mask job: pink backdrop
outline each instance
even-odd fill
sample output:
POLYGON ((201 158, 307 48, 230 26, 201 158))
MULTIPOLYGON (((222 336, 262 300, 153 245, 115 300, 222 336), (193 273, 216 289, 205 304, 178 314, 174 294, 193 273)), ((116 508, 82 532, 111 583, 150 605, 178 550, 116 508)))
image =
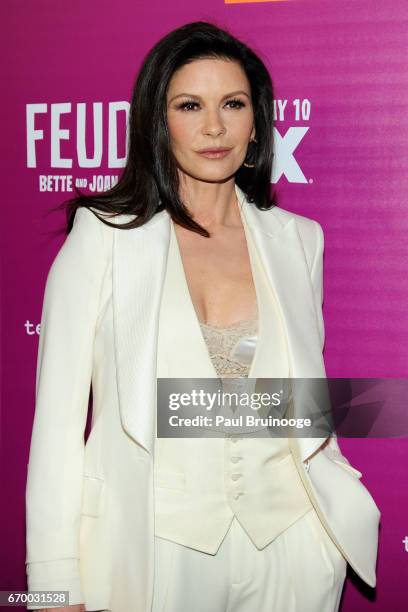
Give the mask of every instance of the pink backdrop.
MULTIPOLYGON (((375 0, 314 0, 225 3, 221 0, 160 0, 70 0, 2 0, 3 101, 2 158, 4 226, 3 238, 2 361, 1 465, 2 473, 1 589, 26 589, 24 561, 25 557, 24 489, 34 406, 35 365, 42 300, 46 273, 64 237, 49 234, 63 225, 63 214, 45 215, 51 207, 72 196, 63 178, 118 177, 123 164, 126 108, 141 59, 162 34, 189 21, 210 20, 229 29, 258 52, 270 68, 278 100, 276 129, 277 163, 272 181, 277 184, 282 207, 317 219, 325 230, 325 355, 328 377, 408 377, 408 218, 406 214, 408 118, 408 1, 383 2, 375 0)), ((343 451, 363 473, 363 479, 382 511, 377 588, 374 595, 350 574, 342 604, 342 611, 407 610, 408 555, 402 541, 407 536, 408 478, 408 443, 402 439, 341 440, 343 451)))

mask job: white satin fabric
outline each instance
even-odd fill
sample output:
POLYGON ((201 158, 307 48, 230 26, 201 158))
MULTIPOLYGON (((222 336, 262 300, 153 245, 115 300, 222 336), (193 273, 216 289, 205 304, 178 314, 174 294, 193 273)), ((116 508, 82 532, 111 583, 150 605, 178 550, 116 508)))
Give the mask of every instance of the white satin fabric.
POLYGON ((253 335, 251 336, 245 336, 238 341, 234 348, 231 352, 231 356, 249 367, 250 367, 255 351, 257 339, 258 335, 253 335))

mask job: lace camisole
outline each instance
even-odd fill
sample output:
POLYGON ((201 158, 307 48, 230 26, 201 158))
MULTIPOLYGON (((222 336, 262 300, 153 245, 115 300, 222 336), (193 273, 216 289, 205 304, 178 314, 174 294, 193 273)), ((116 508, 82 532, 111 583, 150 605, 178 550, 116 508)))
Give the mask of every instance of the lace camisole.
POLYGON ((227 326, 219 326, 205 323, 200 321, 201 330, 209 352, 210 357, 218 376, 222 378, 248 377, 256 346, 258 334, 258 315, 250 319, 238 321, 227 326))

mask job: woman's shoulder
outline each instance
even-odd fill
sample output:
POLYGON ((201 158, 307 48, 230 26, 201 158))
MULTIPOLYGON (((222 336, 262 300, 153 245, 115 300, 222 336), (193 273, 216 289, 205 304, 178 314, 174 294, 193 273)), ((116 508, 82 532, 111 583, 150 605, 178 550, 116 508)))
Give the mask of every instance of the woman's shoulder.
POLYGON ((285 209, 280 206, 276 206, 271 209, 278 218, 286 224, 289 221, 293 218, 296 220, 297 225, 300 229, 306 231, 316 231, 316 225, 320 225, 316 220, 310 217, 285 209))
POLYGON ((102 221, 105 220, 116 225, 129 221, 132 217, 132 215, 124 215, 124 214, 115 216, 104 212, 90 205, 91 206, 79 206, 75 212, 74 223, 81 223, 82 225, 86 224, 97 228, 102 232, 101 225, 109 229, 113 229, 102 221))
POLYGON ((318 221, 310 217, 309 217, 277 206, 271 209, 281 222, 284 225, 293 219, 295 220, 303 245, 305 249, 315 251, 318 245, 323 245, 324 239, 324 235, 322 227, 318 221))
POLYGON ((129 222, 134 219, 134 215, 126 214, 114 215, 103 212, 93 206, 79 206, 75 213, 73 224, 71 231, 75 231, 87 236, 91 239, 99 240, 102 244, 107 244, 112 241, 113 233, 116 227, 129 222))
POLYGON ((110 216, 91 206, 81 206, 76 209, 71 229, 66 238, 57 257, 66 259, 71 251, 75 250, 80 253, 84 262, 92 261, 97 262, 98 266, 102 269, 109 263, 112 254, 113 236, 114 228, 104 223, 102 219, 106 219, 110 222, 114 221, 110 216))

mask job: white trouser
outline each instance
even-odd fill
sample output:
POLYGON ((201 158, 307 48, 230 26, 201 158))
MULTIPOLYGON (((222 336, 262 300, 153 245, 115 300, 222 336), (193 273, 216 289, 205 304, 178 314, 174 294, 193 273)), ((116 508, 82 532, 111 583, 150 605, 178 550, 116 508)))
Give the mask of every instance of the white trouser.
POLYGON ((324 529, 313 508, 262 550, 258 550, 235 517, 216 555, 211 555, 155 536, 155 574, 152 612, 337 612, 346 575, 347 563, 324 529))

